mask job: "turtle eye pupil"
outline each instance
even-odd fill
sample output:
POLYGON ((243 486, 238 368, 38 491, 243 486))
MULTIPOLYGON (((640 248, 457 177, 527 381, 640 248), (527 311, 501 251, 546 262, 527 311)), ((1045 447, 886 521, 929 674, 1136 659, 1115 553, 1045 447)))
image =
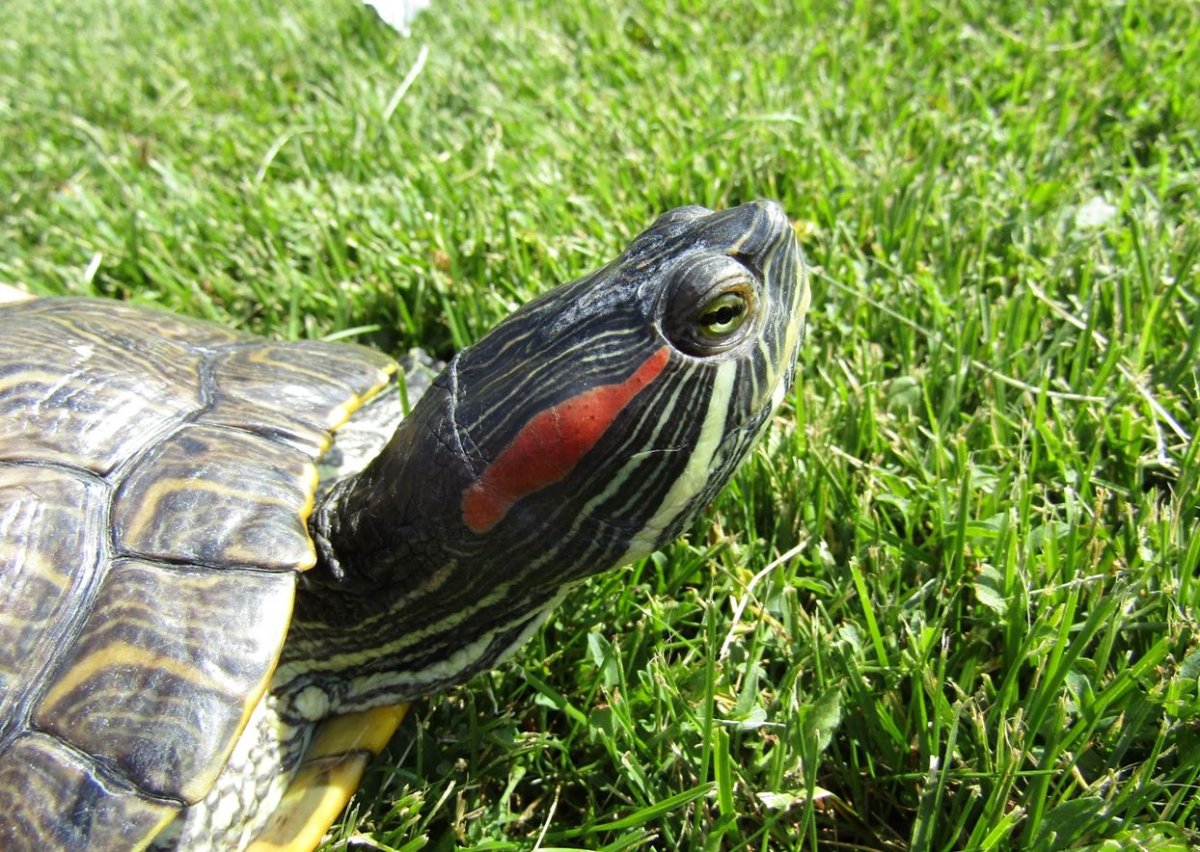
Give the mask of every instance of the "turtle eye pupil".
POLYGON ((743 324, 746 314, 746 299, 738 292, 728 292, 720 295, 704 306, 699 315, 700 330, 707 335, 720 338, 726 337, 736 331, 743 324))

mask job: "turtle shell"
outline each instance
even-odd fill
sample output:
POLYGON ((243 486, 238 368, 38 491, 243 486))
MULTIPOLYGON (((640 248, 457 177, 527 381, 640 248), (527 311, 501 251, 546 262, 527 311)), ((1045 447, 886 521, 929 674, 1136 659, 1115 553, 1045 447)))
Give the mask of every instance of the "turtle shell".
POLYGON ((279 343, 160 312, 102 301, 57 298, 7 305, 0 309, 0 810, 0 848, 99 848, 139 846, 211 788, 275 668, 290 618, 297 576, 316 561, 307 526, 317 482, 315 462, 330 444, 332 434, 359 405, 386 386, 397 368, 391 359, 363 348, 313 342, 279 343))

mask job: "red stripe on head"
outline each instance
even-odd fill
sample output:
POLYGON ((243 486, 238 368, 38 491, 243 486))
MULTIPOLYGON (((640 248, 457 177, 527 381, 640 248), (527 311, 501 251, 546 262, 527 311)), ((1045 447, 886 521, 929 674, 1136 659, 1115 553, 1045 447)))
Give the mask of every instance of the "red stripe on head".
POLYGON ((619 383, 598 386, 582 392, 535 414, 464 492, 461 505, 464 522, 475 533, 485 533, 498 523, 517 500, 565 478, 580 460, 598 441, 629 402, 661 373, 670 356, 665 345, 649 356, 629 378, 619 383))

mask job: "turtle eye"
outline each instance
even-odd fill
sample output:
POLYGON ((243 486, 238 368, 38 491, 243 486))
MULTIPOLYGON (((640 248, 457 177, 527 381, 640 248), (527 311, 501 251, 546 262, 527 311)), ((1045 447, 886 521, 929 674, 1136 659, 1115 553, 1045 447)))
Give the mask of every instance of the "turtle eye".
POLYGON ((663 333, 677 349, 691 355, 701 357, 716 355, 733 348, 750 334, 755 326, 753 320, 758 309, 758 285, 750 269, 728 255, 709 255, 691 261, 676 271, 672 286, 665 295, 667 300, 662 319, 663 333))
POLYGON ((707 303, 701 310, 698 320, 698 330, 701 334, 716 339, 726 338, 734 333, 741 327, 747 316, 747 300, 743 293, 736 291, 722 292, 707 303))

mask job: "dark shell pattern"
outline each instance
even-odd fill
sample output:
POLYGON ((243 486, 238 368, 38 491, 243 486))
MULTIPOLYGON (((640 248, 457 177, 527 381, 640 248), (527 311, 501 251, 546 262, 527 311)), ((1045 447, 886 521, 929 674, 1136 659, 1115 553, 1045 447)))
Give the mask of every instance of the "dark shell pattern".
POLYGON ((316 461, 329 445, 332 433, 366 400, 387 386, 397 367, 391 359, 361 347, 310 342, 274 342, 154 310, 85 299, 33 300, 0 308, 0 814, 0 848, 80 848, 80 837, 104 847, 141 845, 182 808, 206 795, 275 668, 290 618, 296 579, 316 559, 306 526, 317 482, 316 461), (97 837, 100 824, 119 834, 97 837))

